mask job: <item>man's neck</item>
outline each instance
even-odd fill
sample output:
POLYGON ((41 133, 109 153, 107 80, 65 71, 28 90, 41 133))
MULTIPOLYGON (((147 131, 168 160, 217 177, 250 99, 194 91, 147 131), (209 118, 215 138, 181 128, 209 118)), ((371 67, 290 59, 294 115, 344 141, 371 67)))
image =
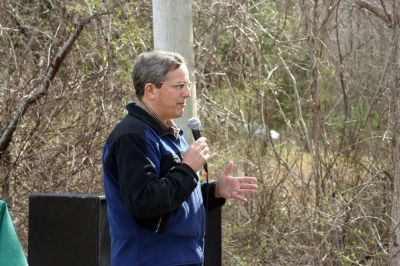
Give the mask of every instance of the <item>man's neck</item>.
POLYGON ((136 99, 136 101, 140 107, 141 107, 148 112, 153 116, 164 123, 168 122, 164 120, 159 116, 159 115, 156 109, 151 103, 152 102, 148 102, 146 99, 142 98, 143 99, 136 99))
POLYGON ((163 121, 157 114, 150 106, 143 101, 138 99, 135 100, 135 101, 138 106, 147 112, 152 116, 158 120, 165 128, 169 130, 169 132, 175 136, 175 138, 178 138, 179 133, 180 129, 176 127, 175 123, 171 120, 163 121))

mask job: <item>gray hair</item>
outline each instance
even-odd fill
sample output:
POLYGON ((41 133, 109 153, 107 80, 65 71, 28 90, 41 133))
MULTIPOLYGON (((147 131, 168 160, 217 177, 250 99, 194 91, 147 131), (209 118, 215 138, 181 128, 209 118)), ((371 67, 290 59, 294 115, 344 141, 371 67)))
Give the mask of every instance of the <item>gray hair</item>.
POLYGON ((136 95, 140 100, 144 94, 144 88, 146 83, 154 83, 158 87, 160 87, 162 82, 164 82, 169 71, 174 70, 178 68, 183 64, 185 64, 185 61, 182 55, 174 52, 170 52, 159 50, 152 51, 146 52, 140 54, 137 59, 132 73, 132 77, 136 94, 136 95))

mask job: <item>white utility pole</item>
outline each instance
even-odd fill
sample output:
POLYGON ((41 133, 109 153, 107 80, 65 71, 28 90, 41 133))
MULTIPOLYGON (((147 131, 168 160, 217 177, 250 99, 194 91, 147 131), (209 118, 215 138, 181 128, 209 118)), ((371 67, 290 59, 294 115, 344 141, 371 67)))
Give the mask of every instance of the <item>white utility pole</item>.
MULTIPOLYGON (((153 27, 154 49, 166 50, 167 51, 177 52, 184 56, 188 65, 191 80, 195 85, 194 65, 193 31, 192 12, 192 7, 191 0, 152 0, 153 16, 153 27)), ((186 141, 191 142, 192 138, 190 130, 187 126, 188 119, 194 116, 197 116, 196 101, 196 89, 194 84, 191 97, 187 103, 184 114, 181 118, 175 120, 178 127, 184 130, 186 141)))
MULTIPOLYGON (((153 8, 153 27, 154 49, 160 49, 170 51, 177 52, 184 56, 188 65, 191 80, 195 85, 194 64, 193 31, 192 10, 191 0, 152 0, 153 8)), ((207 213, 207 225, 205 243, 205 265, 222 266, 221 223, 221 210, 218 208, 212 211, 207 213)), ((178 127, 184 130, 184 135, 189 144, 193 140, 190 130, 187 126, 188 119, 197 115, 196 102, 196 89, 194 85, 192 89, 192 96, 188 102, 183 116, 175 121, 178 127)))

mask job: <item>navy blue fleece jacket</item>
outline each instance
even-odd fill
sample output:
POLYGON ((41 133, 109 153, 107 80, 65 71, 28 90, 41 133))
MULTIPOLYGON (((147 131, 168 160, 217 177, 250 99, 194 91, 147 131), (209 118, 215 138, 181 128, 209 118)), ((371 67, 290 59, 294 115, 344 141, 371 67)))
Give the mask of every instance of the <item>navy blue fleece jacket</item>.
POLYGON ((197 174, 188 166, 181 163, 184 154, 188 147, 181 130, 178 138, 168 132, 159 121, 134 103, 129 103, 127 107, 128 113, 124 119, 119 122, 108 138, 104 147, 102 160, 103 164, 105 194, 108 206, 108 213, 112 243, 111 262, 112 266, 129 266, 142 265, 161 266, 203 263, 203 255, 205 227, 205 207, 203 203, 203 196, 209 195, 207 210, 224 204, 224 199, 215 199, 215 183, 200 185, 197 174))

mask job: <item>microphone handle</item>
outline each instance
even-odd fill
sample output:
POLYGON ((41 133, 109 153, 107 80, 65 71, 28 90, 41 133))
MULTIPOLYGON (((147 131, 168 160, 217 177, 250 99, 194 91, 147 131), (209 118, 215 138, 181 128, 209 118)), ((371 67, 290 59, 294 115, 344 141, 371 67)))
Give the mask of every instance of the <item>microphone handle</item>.
POLYGON ((203 166, 203 167, 205 171, 205 177, 207 184, 209 181, 209 179, 208 166, 206 161, 203 166))
MULTIPOLYGON (((201 137, 201 133, 200 130, 196 129, 192 129, 192 133, 195 141, 201 137)), ((203 166, 203 167, 205 171, 206 177, 207 183, 208 181, 208 166, 206 161, 203 166)))
POLYGON ((201 133, 200 130, 196 129, 193 129, 192 132, 193 136, 195 141, 201 137, 201 133))
POLYGON ((204 169, 207 174, 208 172, 208 165, 206 161, 203 166, 204 169))

